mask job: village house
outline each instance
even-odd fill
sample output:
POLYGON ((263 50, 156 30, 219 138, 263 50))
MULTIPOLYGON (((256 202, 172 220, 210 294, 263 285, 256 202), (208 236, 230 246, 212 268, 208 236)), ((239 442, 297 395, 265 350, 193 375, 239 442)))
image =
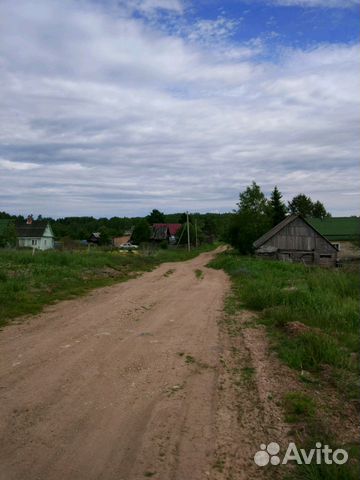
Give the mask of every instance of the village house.
POLYGON ((27 219, 26 223, 17 223, 16 226, 17 241, 18 247, 22 248, 27 247, 34 248, 40 250, 45 250, 54 248, 54 234, 51 227, 49 223, 45 221, 34 221, 30 214, 27 219))
POLYGON ((258 257, 281 260, 291 262, 300 262, 306 264, 316 264, 326 266, 335 266, 337 263, 337 258, 338 250, 329 240, 320 233, 306 220, 299 215, 290 215, 257 240, 254 243, 255 252, 258 257))
POLYGON ((176 243, 176 238, 182 227, 182 224, 178 223, 158 223, 152 225, 151 239, 155 241, 162 241, 166 240, 170 243, 176 243))

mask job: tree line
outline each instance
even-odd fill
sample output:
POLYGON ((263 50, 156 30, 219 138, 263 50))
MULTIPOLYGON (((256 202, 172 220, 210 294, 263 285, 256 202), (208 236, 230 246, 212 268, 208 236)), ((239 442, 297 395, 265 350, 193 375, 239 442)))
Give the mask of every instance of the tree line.
MULTIPOLYGON (((306 217, 324 218, 330 215, 321 202, 315 201, 303 194, 297 195, 286 205, 282 198, 280 190, 275 186, 268 200, 257 183, 253 182, 240 195, 236 210, 230 213, 193 213, 189 215, 190 242, 194 245, 196 240, 200 243, 218 240, 226 241, 243 253, 250 253, 252 249, 252 243, 264 233, 278 223, 289 213, 296 213, 306 217)), ((93 232, 101 232, 101 244, 110 244, 113 237, 124 235, 128 231, 132 230, 132 240, 137 243, 148 242, 151 236, 151 226, 155 223, 178 223, 182 225, 178 238, 181 244, 187 242, 186 221, 186 213, 166 214, 154 208, 146 217, 125 217, 97 218, 90 216, 54 218, 39 215, 34 221, 48 221, 51 225, 57 240, 87 240, 93 232)), ((0 211, 0 219, 7 219, 12 220, 16 223, 25 223, 26 219, 23 215, 16 216, 0 211)), ((6 234, 10 239, 0 238, 0 246, 15 237, 14 227, 9 227, 6 234)))
POLYGON ((242 254, 248 254, 253 252, 253 242, 285 218, 287 214, 299 214, 304 217, 325 218, 331 216, 323 204, 319 201, 314 201, 309 197, 303 194, 298 194, 286 205, 282 198, 282 194, 276 185, 268 199, 262 191, 259 185, 254 182, 240 193, 237 209, 234 213, 228 228, 226 240, 242 254))

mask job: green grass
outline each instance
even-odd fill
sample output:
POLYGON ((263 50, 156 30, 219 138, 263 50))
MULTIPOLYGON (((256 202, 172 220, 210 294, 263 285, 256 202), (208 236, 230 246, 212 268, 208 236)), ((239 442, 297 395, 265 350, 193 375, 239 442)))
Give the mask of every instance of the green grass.
POLYGON ((5 325, 12 319, 25 314, 34 314, 40 312, 45 305, 61 300, 84 294, 92 288, 100 287, 127 280, 142 272, 151 270, 163 262, 174 262, 188 260, 205 251, 211 250, 215 246, 207 245, 189 252, 184 249, 177 249, 159 250, 150 255, 134 253, 121 253, 117 251, 104 251, 100 249, 95 249, 88 251, 37 251, 33 256, 30 250, 10 250, 0 249, 0 327, 5 325))
POLYGON ((359 279, 357 273, 341 270, 331 270, 286 263, 260 260, 226 252, 217 256, 210 264, 213 268, 222 268, 229 273, 233 280, 233 290, 226 307, 228 313, 233 313, 242 308, 258 311, 262 322, 269 327, 280 356, 288 365, 296 369, 319 370, 324 365, 357 371, 357 362, 352 360, 359 355, 358 333, 359 329, 359 279), (286 330, 287 323, 295 321, 300 322, 310 328, 297 336, 290 336, 286 330))
POLYGON ((204 275, 204 272, 200 269, 196 269, 194 272, 197 279, 201 279, 199 280, 203 279, 204 275))
POLYGON ((286 421, 290 423, 296 422, 305 418, 310 418, 314 416, 316 410, 315 408, 315 404, 312 398, 302 392, 291 392, 286 395, 284 399, 284 408, 286 416, 286 421))
MULTIPOLYGON (((258 322, 265 324, 272 343, 280 358, 290 367, 299 371, 303 384, 307 383, 307 392, 291 392, 284 397, 283 406, 286 420, 293 424, 294 431, 302 442, 302 446, 308 445, 311 449, 317 441, 331 445, 335 439, 331 424, 324 424, 320 408, 316 409, 314 398, 323 398, 327 391, 322 389, 329 384, 338 387, 339 398, 345 403, 353 399, 358 399, 359 347, 359 273, 345 269, 328 269, 243 257, 232 252, 226 252, 217 256, 209 265, 214 268, 223 269, 231 276, 233 286, 225 307, 227 318, 229 335, 236 336, 241 334, 242 326, 237 322, 236 313, 242 309, 258 311, 258 322), (288 327, 295 321, 303 324, 297 332, 288 327)), ((359 477, 358 444, 353 450, 343 446, 349 453, 349 462, 344 465, 303 465, 294 469, 286 478, 296 480, 354 480, 359 477)))

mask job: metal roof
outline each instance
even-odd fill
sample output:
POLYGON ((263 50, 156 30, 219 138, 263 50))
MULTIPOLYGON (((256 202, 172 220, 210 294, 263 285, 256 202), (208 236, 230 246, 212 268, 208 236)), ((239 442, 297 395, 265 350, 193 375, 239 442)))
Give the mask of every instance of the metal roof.
POLYGON ((360 218, 355 216, 352 217, 331 217, 322 219, 314 218, 307 218, 307 221, 323 235, 332 240, 354 240, 360 237, 360 218))
POLYGON ((48 223, 46 222, 41 222, 35 221, 30 224, 25 223, 17 224, 16 223, 16 228, 17 236, 20 237, 38 237, 36 238, 42 237, 44 233, 48 223))

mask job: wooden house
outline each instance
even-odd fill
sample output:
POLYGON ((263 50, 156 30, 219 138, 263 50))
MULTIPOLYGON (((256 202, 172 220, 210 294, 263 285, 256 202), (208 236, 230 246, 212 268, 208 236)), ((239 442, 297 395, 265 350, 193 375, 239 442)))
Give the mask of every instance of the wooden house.
POLYGON ((327 266, 335 266, 337 263, 337 258, 338 250, 328 239, 321 234, 307 221, 299 215, 290 215, 253 243, 257 257, 281 260, 291 262, 299 262, 310 265, 315 264, 327 266))
POLYGON ((20 223, 16 224, 17 243, 19 247, 27 247, 34 248, 40 250, 45 250, 54 248, 54 234, 51 227, 49 223, 45 221, 33 221, 32 216, 29 215, 27 219, 26 223, 20 223))
POLYGON ((153 224, 152 227, 151 239, 157 241, 161 241, 166 240, 170 243, 174 243, 176 240, 176 238, 182 228, 182 224, 178 223, 160 223, 156 224, 153 224))

